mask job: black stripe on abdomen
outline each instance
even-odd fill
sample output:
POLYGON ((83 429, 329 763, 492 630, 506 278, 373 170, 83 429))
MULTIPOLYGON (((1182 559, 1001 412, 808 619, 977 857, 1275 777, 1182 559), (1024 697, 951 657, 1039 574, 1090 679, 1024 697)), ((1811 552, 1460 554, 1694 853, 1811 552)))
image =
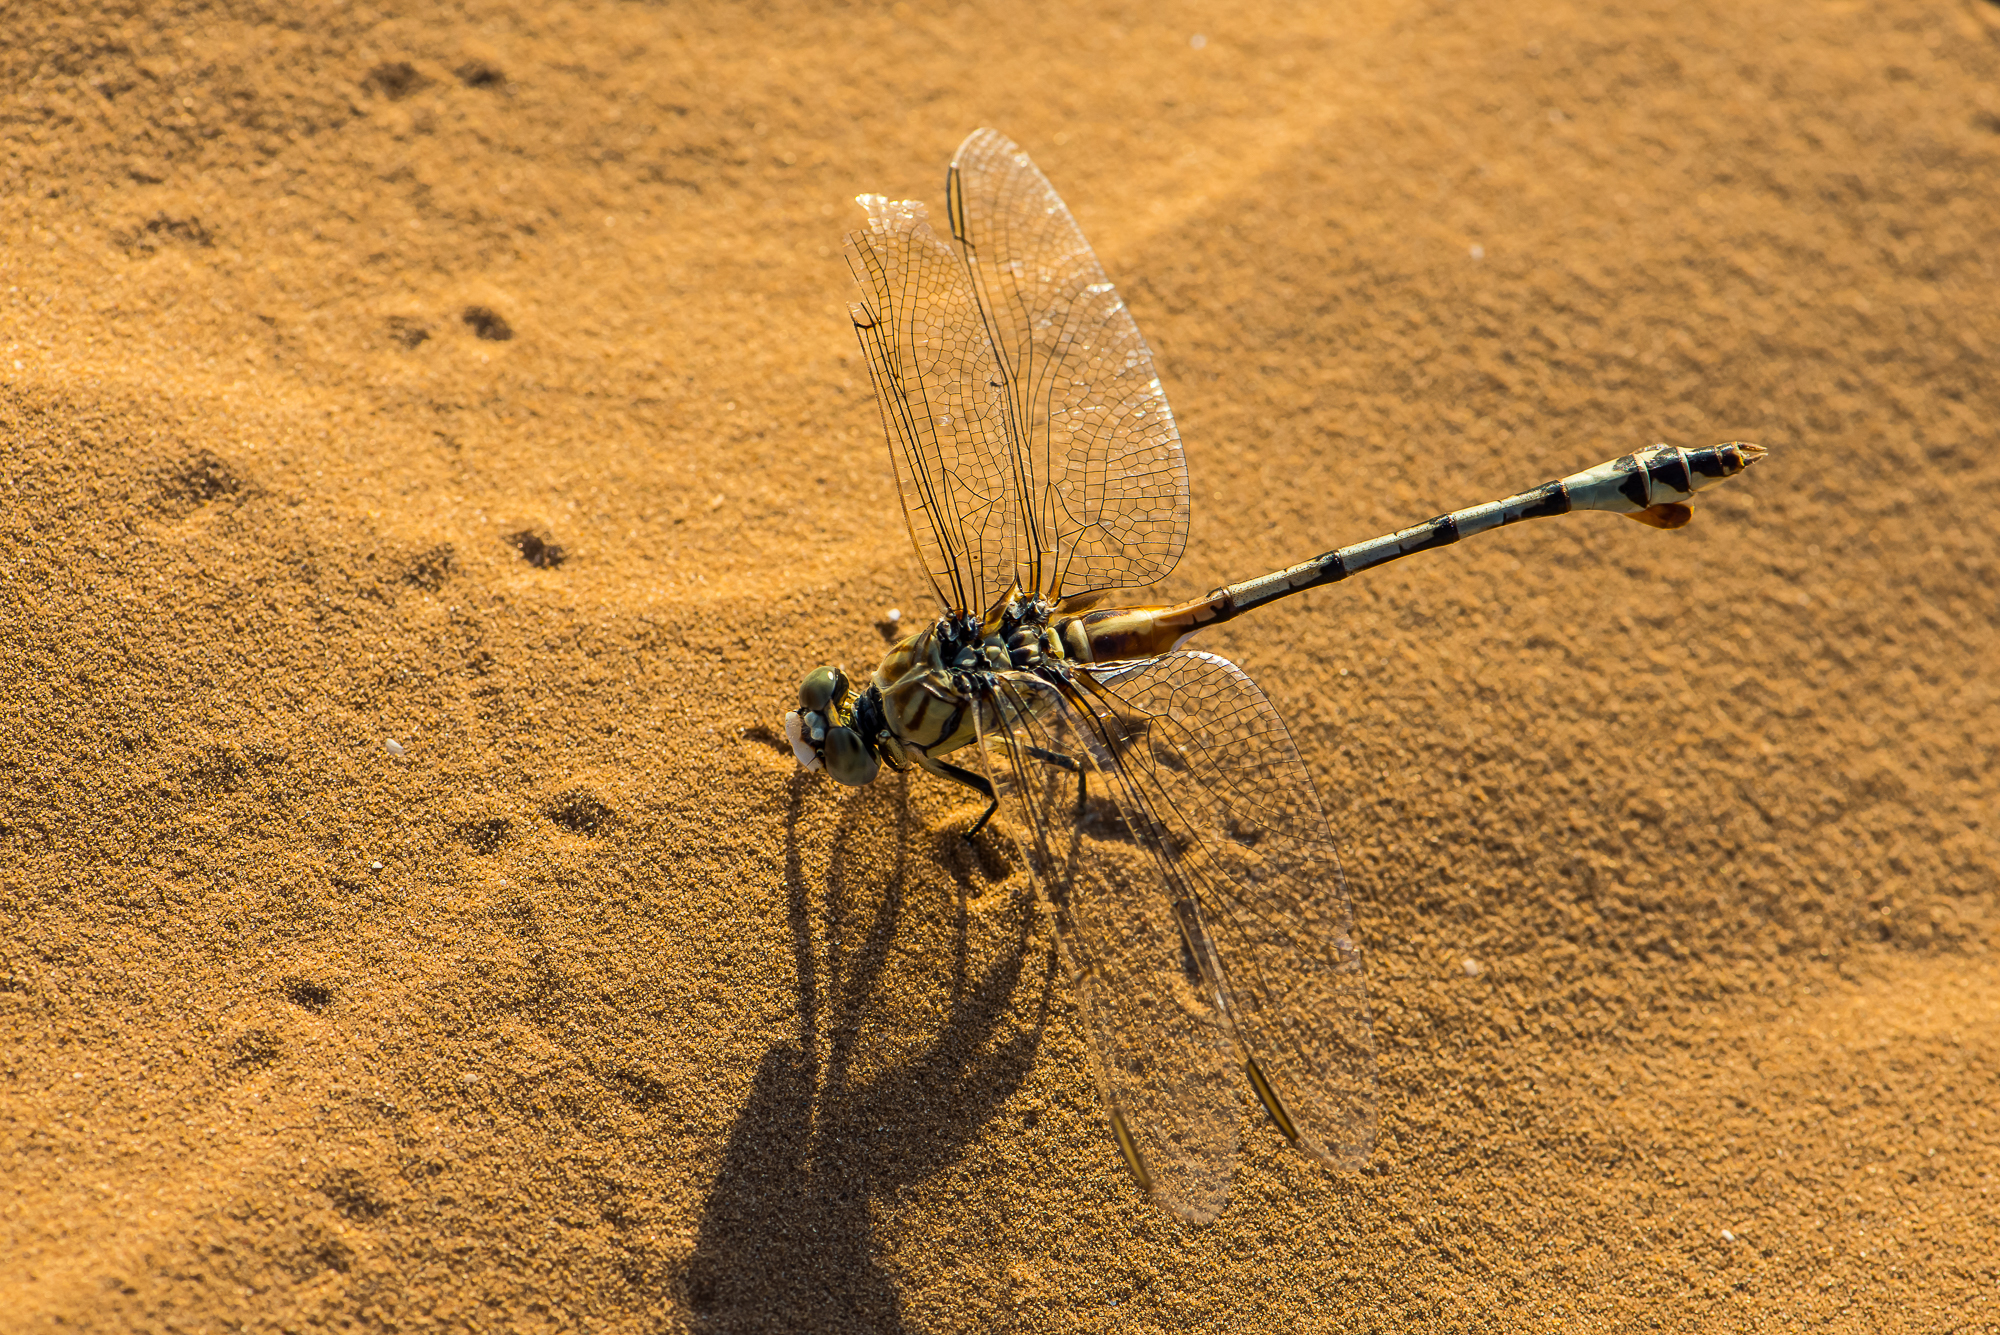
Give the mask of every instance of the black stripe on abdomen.
POLYGON ((1618 485, 1619 494, 1638 508, 1646 508, 1650 502, 1650 492, 1647 472, 1636 455, 1627 455, 1613 461, 1612 467, 1616 471, 1626 475, 1618 485))
POLYGON ((1648 466, 1648 473, 1655 484, 1667 487, 1679 494, 1686 495, 1693 491, 1692 481, 1683 455, 1679 450, 1661 455, 1648 466))
POLYGON ((1741 469, 1725 454, 1725 447, 1704 447, 1685 451, 1694 471, 1707 478, 1718 479, 1734 476, 1741 469))
POLYGON ((1525 495, 1532 498, 1514 513, 1514 517, 1524 519, 1564 515, 1572 511, 1572 502, 1566 486, 1561 480, 1549 482, 1525 495))
POLYGON ((1455 543, 1461 538, 1455 515, 1446 514, 1429 521, 1423 527, 1428 530, 1423 537, 1403 550, 1409 553, 1430 550, 1455 543))

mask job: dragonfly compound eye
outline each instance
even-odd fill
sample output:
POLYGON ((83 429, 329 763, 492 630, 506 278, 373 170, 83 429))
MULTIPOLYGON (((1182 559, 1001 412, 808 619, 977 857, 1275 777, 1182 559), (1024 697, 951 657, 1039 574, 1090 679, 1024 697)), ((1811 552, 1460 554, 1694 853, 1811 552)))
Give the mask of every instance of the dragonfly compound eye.
POLYGON ((805 713, 827 713, 830 707, 845 696, 848 682, 839 667, 824 665, 809 673, 800 687, 800 712, 805 713))
POLYGON ((880 763, 864 744, 858 733, 849 727, 837 726, 828 729, 824 744, 825 764, 828 775, 837 781, 852 786, 863 786, 873 780, 879 771, 880 763))

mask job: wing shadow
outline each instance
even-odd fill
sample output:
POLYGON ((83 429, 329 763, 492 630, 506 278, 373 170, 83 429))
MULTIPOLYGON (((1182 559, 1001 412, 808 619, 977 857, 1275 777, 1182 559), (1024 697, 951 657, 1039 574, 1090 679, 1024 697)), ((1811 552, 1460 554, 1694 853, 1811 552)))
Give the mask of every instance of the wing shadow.
POLYGON ((899 1297, 871 1234, 871 1204, 956 1163, 983 1126, 1020 1086, 1033 1062, 1053 992, 1056 956, 1047 951, 1033 1022, 996 1041, 1029 960, 1028 937, 1037 910, 1030 895, 994 915, 1009 939, 969 978, 963 895, 946 959, 935 972, 951 977, 948 1011, 917 1053, 885 1064, 870 1061, 870 1039, 888 1022, 905 1042, 909 1024, 876 1007, 911 881, 914 826, 905 789, 850 799, 832 848, 825 888, 824 951, 814 950, 812 896, 797 842, 803 783, 794 781, 787 821, 786 876, 798 980, 799 1041, 774 1046, 762 1060, 706 1201, 695 1247, 681 1274, 682 1297, 697 1329, 706 1332, 904 1330, 899 1297), (889 875, 870 874, 868 851, 887 855, 889 875))

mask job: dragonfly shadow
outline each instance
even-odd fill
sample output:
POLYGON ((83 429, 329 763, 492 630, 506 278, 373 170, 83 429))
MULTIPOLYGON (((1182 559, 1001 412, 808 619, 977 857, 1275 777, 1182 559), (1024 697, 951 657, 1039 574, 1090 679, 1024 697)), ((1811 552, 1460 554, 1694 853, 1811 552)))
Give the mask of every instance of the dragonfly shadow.
MULTIPOLYGON (((794 781, 787 821, 785 868, 798 981, 798 1036, 765 1053, 729 1139, 682 1276, 683 1295, 696 1328, 703 1331, 902 1330, 901 1301, 871 1231, 871 1205, 952 1166, 1028 1074, 1047 1014, 1055 977, 1053 951, 1041 962, 1040 997, 1028 1018, 1016 1020, 1015 992, 1030 964, 1028 938, 1036 908, 1027 896, 989 915, 984 949, 970 949, 964 899, 948 929, 937 916, 906 911, 914 875, 925 863, 905 791, 887 783, 848 800, 826 871, 822 941, 815 946, 812 884, 797 843, 805 783, 794 781), (950 973, 943 1013, 927 1034, 892 1006, 891 971, 912 970, 919 986, 950 973)), ((915 892, 934 894, 934 880, 923 879, 915 892)))

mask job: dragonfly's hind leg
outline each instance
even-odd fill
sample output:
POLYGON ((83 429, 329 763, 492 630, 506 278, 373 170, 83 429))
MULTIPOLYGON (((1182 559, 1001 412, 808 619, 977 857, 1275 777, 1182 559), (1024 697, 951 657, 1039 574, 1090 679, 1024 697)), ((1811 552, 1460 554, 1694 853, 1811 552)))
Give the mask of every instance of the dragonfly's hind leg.
POLYGON ((1027 746, 1022 749, 1029 756, 1071 772, 1077 776, 1078 788, 1076 814, 1080 819, 1086 809, 1086 772, 1074 758, 1034 746, 1027 746))

